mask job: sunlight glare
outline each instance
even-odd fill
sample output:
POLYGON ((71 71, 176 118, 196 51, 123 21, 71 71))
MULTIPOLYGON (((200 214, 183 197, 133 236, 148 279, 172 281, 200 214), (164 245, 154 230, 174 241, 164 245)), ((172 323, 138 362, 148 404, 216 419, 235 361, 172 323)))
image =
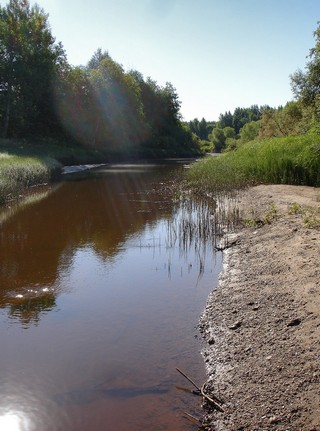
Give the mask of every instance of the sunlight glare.
POLYGON ((0 430, 3 431, 27 431, 27 428, 24 427, 23 421, 19 414, 13 413, 7 413, 1 416, 0 417, 0 430))

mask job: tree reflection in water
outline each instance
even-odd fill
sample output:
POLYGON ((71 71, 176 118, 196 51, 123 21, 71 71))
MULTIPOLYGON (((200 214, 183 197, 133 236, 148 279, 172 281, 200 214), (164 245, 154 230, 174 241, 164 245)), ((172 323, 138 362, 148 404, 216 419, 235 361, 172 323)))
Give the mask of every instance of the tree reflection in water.
POLYGON ((42 313, 51 311, 52 309, 56 307, 56 298, 54 293, 50 292, 30 293, 28 291, 27 295, 23 296, 20 294, 13 298, 8 300, 7 304, 3 304, 3 306, 8 308, 10 318, 19 319, 23 327, 29 327, 31 323, 38 326, 40 319, 42 313))

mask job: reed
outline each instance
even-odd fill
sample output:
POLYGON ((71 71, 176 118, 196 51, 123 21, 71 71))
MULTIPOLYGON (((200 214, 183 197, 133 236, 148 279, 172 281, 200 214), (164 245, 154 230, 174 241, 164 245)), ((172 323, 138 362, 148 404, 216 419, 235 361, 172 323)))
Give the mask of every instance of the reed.
POLYGON ((203 274, 207 257, 212 255, 215 250, 222 250, 230 245, 229 237, 235 230, 239 223, 240 218, 239 214, 238 203, 239 194, 232 197, 221 194, 214 197, 193 196, 191 197, 186 193, 181 193, 179 202, 176 202, 175 217, 168 221, 167 232, 167 247, 172 247, 177 242, 181 253, 188 257, 189 250, 193 249, 196 257, 196 262, 199 268, 199 277, 203 274))

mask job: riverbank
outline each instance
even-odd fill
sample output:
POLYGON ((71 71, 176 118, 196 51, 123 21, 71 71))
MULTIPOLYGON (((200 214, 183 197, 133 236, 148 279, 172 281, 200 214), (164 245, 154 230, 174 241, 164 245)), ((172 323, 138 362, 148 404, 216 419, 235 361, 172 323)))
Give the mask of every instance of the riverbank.
POLYGON ((137 154, 131 153, 120 154, 111 153, 104 149, 98 149, 65 143, 54 140, 36 140, 32 142, 21 140, 0 139, 0 205, 16 199, 25 194, 29 187, 36 185, 43 185, 60 179, 63 174, 66 174, 78 172, 102 165, 122 163, 164 163, 189 161, 200 155, 175 157, 166 158, 164 153, 154 153, 152 158, 143 157, 142 153, 139 158, 137 154))
POLYGON ((0 139, 0 205, 16 199, 25 194, 28 189, 32 186, 50 183, 60 178, 62 173, 63 166, 73 164, 75 165, 99 163, 104 163, 106 160, 106 154, 101 151, 97 151, 93 149, 76 146, 60 144, 54 140, 35 140, 35 142, 29 142, 25 140, 20 140, 0 139))
POLYGON ((245 190, 241 196, 239 207, 246 225, 228 239, 234 245, 224 251, 224 267, 218 287, 211 294, 199 324, 200 329, 207 343, 202 353, 206 364, 208 379, 206 392, 215 394, 224 401, 223 412, 213 411, 208 408, 205 420, 210 425, 205 429, 218 431, 265 430, 320 431, 320 271, 319 267, 320 245, 320 190, 312 187, 279 185, 262 185, 245 190))

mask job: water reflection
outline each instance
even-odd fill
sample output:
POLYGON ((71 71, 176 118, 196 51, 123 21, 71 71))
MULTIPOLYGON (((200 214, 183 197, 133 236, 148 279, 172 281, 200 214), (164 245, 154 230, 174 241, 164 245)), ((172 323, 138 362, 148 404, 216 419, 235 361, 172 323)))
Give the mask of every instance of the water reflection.
MULTIPOLYGON (((175 387, 185 384, 181 375, 177 376, 176 367, 185 370, 200 384, 204 381, 204 369, 196 336, 196 322, 217 277, 215 254, 211 245, 196 235, 199 224, 196 208, 172 202, 171 197, 159 192, 159 183, 165 181, 172 168, 131 167, 126 170, 122 165, 121 170, 105 169, 67 180, 43 200, 14 214, 0 225, 0 345, 5 346, 0 355, 0 393, 0 416, 14 427, 14 421, 29 431, 58 431, 144 430, 190 431, 195 428, 181 418, 183 410, 199 416, 200 401, 184 398, 187 394, 177 394, 175 387), (187 233, 179 243, 181 225, 187 233), (23 420, 23 411, 29 412, 23 420)), ((210 219, 210 211, 204 210, 210 219)))
MULTIPOLYGON (((61 270, 70 267, 76 251, 89 245, 97 255, 109 261, 120 252, 123 242, 147 224, 151 225, 160 217, 169 217, 172 212, 171 200, 158 194, 155 188, 157 176, 151 167, 121 167, 122 176, 118 168, 101 169, 91 175, 90 180, 82 181, 83 174, 57 188, 48 196, 44 205, 35 203, 29 206, 25 206, 17 216, 13 215, 2 222, 0 234, 0 251, 1 255, 0 278, 0 307, 9 307, 10 315, 17 316, 20 312, 22 323, 39 320, 41 310, 52 309, 55 305, 54 295, 58 294, 57 287, 61 270), (50 294, 43 294, 43 290, 50 290, 50 294)), ((158 175, 162 176, 165 166, 158 175)))
POLYGON ((47 288, 40 291, 29 290, 24 294, 17 294, 15 297, 9 298, 7 300, 6 306, 9 306, 9 316, 14 319, 19 318, 23 326, 24 327, 28 327, 31 322, 36 325, 39 323, 41 314, 47 312, 51 311, 56 305, 56 297, 54 292, 49 292, 47 288))

